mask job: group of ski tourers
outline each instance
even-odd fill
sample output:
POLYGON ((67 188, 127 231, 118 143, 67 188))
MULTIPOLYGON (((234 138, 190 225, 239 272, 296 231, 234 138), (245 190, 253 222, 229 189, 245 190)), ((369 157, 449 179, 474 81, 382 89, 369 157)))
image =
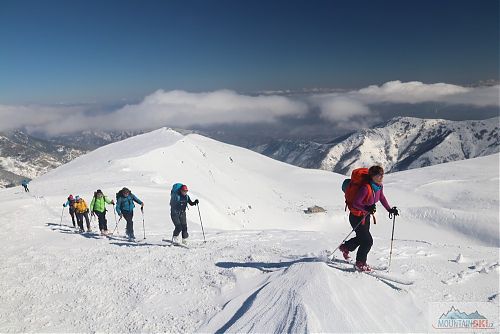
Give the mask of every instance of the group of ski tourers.
MULTIPOLYGON (((139 204, 142 212, 144 208, 144 203, 127 188, 123 187, 116 195, 116 202, 104 195, 100 189, 95 192, 89 207, 82 197, 70 195, 62 207, 69 207, 69 212, 74 228, 77 224, 80 232, 85 232, 83 222, 84 218, 86 222, 87 233, 92 231, 90 224, 89 213, 93 216, 97 216, 101 235, 108 235, 113 234, 108 231, 106 215, 106 204, 113 205, 120 219, 125 219, 126 223, 126 237, 130 240, 135 240, 133 217, 134 213, 135 203, 139 204)), ((175 183, 172 188, 170 201, 171 213, 171 218, 175 228, 173 234, 172 243, 179 244, 179 234, 182 234, 182 244, 186 245, 188 237, 186 214, 187 205, 198 205, 199 200, 192 201, 188 194, 188 187, 180 183, 175 183)))
MULTIPOLYGON (((351 178, 344 181, 341 187, 345 194, 346 209, 350 210, 349 219, 352 231, 338 248, 342 253, 345 260, 351 259, 349 253, 357 250, 355 266, 358 271, 372 271, 371 267, 367 263, 367 256, 373 244, 373 239, 370 232, 371 215, 375 224, 376 203, 380 201, 391 217, 399 216, 398 208, 390 206, 383 192, 383 185, 384 169, 378 165, 373 167, 356 169, 351 173, 351 178), (346 240, 352 232, 355 232, 355 237, 346 240)), ((145 204, 127 188, 123 188, 116 194, 116 203, 104 195, 100 189, 96 191, 89 208, 82 197, 70 195, 64 207, 69 206, 69 212, 75 227, 75 214, 79 230, 83 232, 83 219, 86 219, 87 231, 91 231, 88 213, 95 214, 98 218, 100 232, 104 235, 109 235, 106 218, 106 204, 116 205, 116 213, 126 220, 126 234, 129 239, 134 239, 133 218, 134 203, 141 205, 141 211, 145 204)), ((172 186, 170 203, 171 211, 171 218, 175 228, 173 234, 173 243, 179 243, 178 236, 182 233, 182 243, 186 245, 188 237, 186 215, 186 205, 198 205, 198 200, 192 201, 188 195, 188 189, 186 185, 177 183, 172 186)))

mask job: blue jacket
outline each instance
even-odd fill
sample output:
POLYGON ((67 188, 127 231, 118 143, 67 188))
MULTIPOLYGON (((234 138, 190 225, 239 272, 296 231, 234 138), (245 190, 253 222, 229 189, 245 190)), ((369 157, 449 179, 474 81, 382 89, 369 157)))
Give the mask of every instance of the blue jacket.
POLYGON ((65 207, 69 205, 70 207, 71 208, 72 208, 74 203, 75 203, 75 200, 70 201, 69 199, 62 205, 65 207))
POLYGON ((195 205, 195 202, 191 201, 189 195, 182 195, 179 189, 177 192, 171 195, 170 204, 171 208, 171 212, 180 213, 185 212, 188 202, 191 206, 195 205))
POLYGON ((144 203, 134 195, 130 194, 126 197, 120 197, 117 199, 116 206, 116 212, 120 215, 122 214, 122 210, 124 212, 132 212, 135 207, 134 201, 135 202, 141 205, 144 203))
POLYGON ((22 182, 22 186, 27 186, 29 183, 29 181, 27 180, 23 180, 22 182))

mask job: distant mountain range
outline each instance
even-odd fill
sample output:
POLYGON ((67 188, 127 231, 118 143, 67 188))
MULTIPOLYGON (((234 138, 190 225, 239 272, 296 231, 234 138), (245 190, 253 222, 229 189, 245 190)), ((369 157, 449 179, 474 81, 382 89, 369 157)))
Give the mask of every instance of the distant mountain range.
POLYGON ((499 117, 477 121, 453 121, 433 119, 422 119, 407 117, 398 117, 371 129, 365 129, 336 139, 326 144, 311 142, 283 140, 274 141, 268 144, 256 146, 253 150, 278 160, 302 167, 328 170, 343 174, 348 174, 357 167, 379 164, 388 172, 398 171, 428 166, 446 162, 466 159, 493 154, 499 152, 500 141, 499 136, 499 117))
POLYGON ((84 154, 99 147, 113 142, 120 141, 143 132, 137 131, 86 131, 79 133, 50 138, 36 137, 20 130, 14 130, 0 133, 0 188, 19 185, 24 178, 32 179, 43 174, 84 154))
POLYGON ((30 179, 34 178, 75 158, 87 152, 86 151, 69 146, 51 142, 36 138, 21 131, 16 130, 0 133, 0 187, 7 187, 21 184, 21 180, 25 178, 30 179))
MULTIPOLYGON (((326 143, 298 140, 273 140, 266 144, 248 147, 255 151, 275 159, 300 167, 332 171, 343 174, 349 174, 354 168, 379 164, 388 172, 398 171, 483 156, 499 152, 500 141, 499 136, 499 117, 477 121, 453 121, 434 119, 422 119, 406 117, 398 117, 371 129, 366 129, 343 136, 326 143)), ((145 131, 89 131, 52 138, 37 138, 20 130, 0 133, 0 187, 18 186, 23 178, 34 178, 77 157, 101 146, 143 133, 145 131)), ((206 134, 216 139, 217 135, 206 134)), ((192 132, 185 129, 185 133, 192 132)))
POLYGON ((93 150, 99 147, 115 142, 120 141, 139 134, 143 133, 148 131, 111 131, 91 130, 87 130, 74 134, 69 134, 51 138, 47 138, 48 141, 59 144, 66 143, 74 147, 85 150, 93 150))

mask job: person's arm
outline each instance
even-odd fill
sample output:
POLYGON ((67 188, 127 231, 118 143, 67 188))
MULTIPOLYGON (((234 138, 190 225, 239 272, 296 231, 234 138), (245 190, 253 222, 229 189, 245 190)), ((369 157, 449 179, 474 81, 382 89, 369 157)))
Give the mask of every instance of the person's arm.
POLYGON ((368 194, 368 191, 367 186, 362 185, 359 189, 353 202, 352 205, 355 209, 362 211, 365 213, 367 212, 367 207, 364 202, 364 201, 368 194))
POLYGON ((140 207, 144 206, 144 203, 134 195, 132 195, 133 201, 134 201, 139 204, 142 206, 140 207))
POLYGON ((383 192, 383 187, 380 191, 380 201, 384 207, 387 211, 391 210, 391 207, 388 202, 383 192))
POLYGON ((65 207, 69 205, 70 204, 68 199, 63 205, 63 207, 65 207))
POLYGON ((119 197, 117 200, 117 201, 115 209, 118 215, 121 216, 122 214, 120 209, 122 198, 123 197, 119 197))
POLYGON ((106 196, 104 196, 104 199, 107 204, 112 204, 113 202, 113 200, 111 200, 106 196))
POLYGON ((90 211, 93 211, 94 210, 95 198, 96 197, 94 197, 91 202, 90 207, 90 211))
POLYGON ((188 203, 192 206, 197 205, 199 202, 197 198, 195 201, 191 201, 190 197, 188 196, 187 195, 188 199, 188 203))

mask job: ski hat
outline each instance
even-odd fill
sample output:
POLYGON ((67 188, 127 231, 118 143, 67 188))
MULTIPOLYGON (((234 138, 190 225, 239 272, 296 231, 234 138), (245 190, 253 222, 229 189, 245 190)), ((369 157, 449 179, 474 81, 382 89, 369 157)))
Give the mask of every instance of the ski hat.
POLYGON ((68 198, 71 200, 74 198, 72 194, 70 194, 68 198))
POLYGON ((100 189, 99 188, 96 192, 96 194, 100 194, 98 193, 103 194, 102 190, 100 189))
POLYGON ((179 189, 182 191, 186 191, 187 192, 188 191, 188 187, 185 185, 181 185, 183 186, 179 189))
POLYGON ((121 193, 126 192, 131 193, 131 192, 128 188, 124 187, 121 191, 123 192, 121 193))
POLYGON ((77 195, 75 198, 77 200, 81 199, 79 198, 81 197, 77 195))

